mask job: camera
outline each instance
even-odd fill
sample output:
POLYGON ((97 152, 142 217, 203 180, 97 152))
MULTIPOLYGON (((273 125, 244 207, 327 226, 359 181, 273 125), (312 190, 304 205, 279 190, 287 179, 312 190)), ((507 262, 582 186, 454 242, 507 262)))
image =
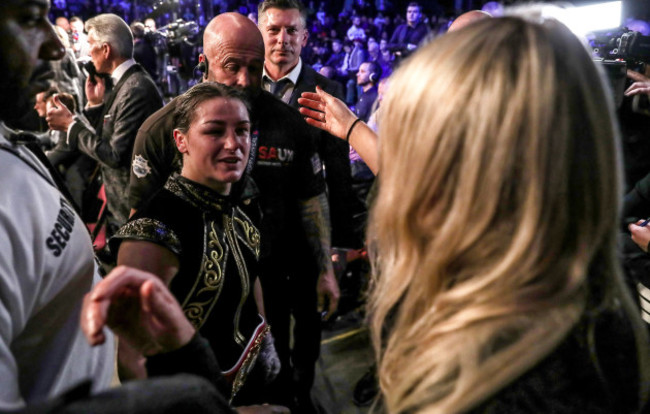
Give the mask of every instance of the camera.
POLYGON ((625 62, 628 68, 641 72, 643 72, 646 63, 650 61, 650 36, 645 36, 638 32, 632 31, 622 28, 613 32, 599 33, 595 33, 590 41, 592 47, 596 56, 606 61, 617 61, 621 60, 625 62))
POLYGON ((182 42, 188 42, 193 44, 196 40, 197 35, 199 34, 199 25, 193 21, 186 21, 179 19, 159 29, 157 32, 167 39, 168 45, 175 45, 182 42))
MULTIPOLYGON (((631 31, 626 28, 622 28, 614 31, 602 32, 595 32, 589 41, 593 49, 596 61, 600 63, 605 70, 613 90, 616 106, 620 107, 624 97, 623 93, 626 87, 627 79, 627 68, 644 74, 646 65, 650 60, 650 36, 645 36, 640 33, 635 31, 631 31)), ((646 113, 645 107, 644 109, 637 112, 646 113)))

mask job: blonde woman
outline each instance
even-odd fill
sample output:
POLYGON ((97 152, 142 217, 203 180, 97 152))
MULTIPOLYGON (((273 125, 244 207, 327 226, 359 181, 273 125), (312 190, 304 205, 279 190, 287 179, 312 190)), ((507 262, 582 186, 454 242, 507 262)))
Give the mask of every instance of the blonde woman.
POLYGON ((391 88, 383 104, 384 116, 380 125, 379 190, 369 227, 376 277, 369 307, 371 329, 378 357, 378 376, 387 413, 637 413, 648 398, 648 340, 637 311, 622 281, 615 253, 620 179, 616 136, 609 96, 585 46, 565 27, 553 20, 507 17, 482 21, 444 36, 424 47, 391 78, 391 88))

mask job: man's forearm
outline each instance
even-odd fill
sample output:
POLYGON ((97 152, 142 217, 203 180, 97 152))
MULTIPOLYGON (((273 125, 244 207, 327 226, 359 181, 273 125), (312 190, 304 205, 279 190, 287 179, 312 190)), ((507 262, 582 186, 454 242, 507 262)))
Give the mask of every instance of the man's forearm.
POLYGON ((329 213, 329 205, 325 193, 319 195, 301 202, 301 217, 307 240, 315 258, 318 264, 319 274, 322 274, 332 268, 332 264, 330 256, 331 237, 329 213))

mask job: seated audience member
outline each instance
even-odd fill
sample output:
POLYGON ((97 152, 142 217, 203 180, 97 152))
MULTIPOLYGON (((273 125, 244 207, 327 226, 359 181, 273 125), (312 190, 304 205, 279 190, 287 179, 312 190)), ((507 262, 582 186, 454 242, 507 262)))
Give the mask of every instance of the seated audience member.
POLYGON ((329 66, 334 68, 338 68, 343 64, 343 60, 345 57, 345 53, 343 50, 343 42, 339 39, 332 39, 331 44, 331 48, 332 52, 330 56, 326 62, 325 62, 324 66, 329 66))
POLYGON ((329 79, 334 80, 336 79, 336 71, 333 67, 329 66, 322 66, 318 72, 325 77, 329 79))
POLYGON ((365 122, 367 122, 371 114, 372 107, 377 97, 377 84, 381 76, 379 65, 375 62, 369 61, 361 64, 356 76, 357 85, 362 88, 362 92, 358 98, 355 108, 356 115, 365 122))
POLYGON ((347 32, 347 38, 351 41, 355 41, 353 40, 357 38, 362 40, 360 41, 366 41, 366 34, 361 25, 361 16, 352 16, 352 24, 347 32))
MULTIPOLYGON (((245 386, 248 374, 257 361, 257 370, 253 370, 253 380, 258 388, 278 373, 279 365, 268 326, 263 317, 263 304, 256 305, 256 299, 261 297, 257 263, 260 252, 260 234, 253 219, 243 211, 252 199, 251 181, 244 173, 249 157, 251 125, 248 108, 241 92, 216 83, 206 82, 195 86, 177 99, 173 134, 183 165, 180 176, 170 178, 165 186, 120 229, 111 241, 111 251, 118 252, 117 263, 131 266, 154 273, 169 285, 190 321, 208 340, 231 385, 231 400, 245 386)), ((120 341, 120 359, 127 375, 142 376, 141 368, 134 364, 131 350, 126 341, 120 341)), ((238 401, 254 398, 259 389, 250 389, 238 401)))
MULTIPOLYGON (((378 161, 382 181, 368 227, 376 278, 369 306, 371 330, 378 358, 378 375, 386 412, 492 413, 502 412, 556 412, 630 413, 642 411, 647 403, 649 379, 648 337, 622 278, 615 249, 618 224, 619 182, 618 141, 610 96, 588 50, 565 26, 554 20, 542 18, 542 11, 529 10, 527 16, 486 19, 441 37, 419 51, 392 77, 379 130, 382 154, 378 161)), ((304 107, 302 111, 321 119, 309 123, 322 125, 325 116, 304 107)))

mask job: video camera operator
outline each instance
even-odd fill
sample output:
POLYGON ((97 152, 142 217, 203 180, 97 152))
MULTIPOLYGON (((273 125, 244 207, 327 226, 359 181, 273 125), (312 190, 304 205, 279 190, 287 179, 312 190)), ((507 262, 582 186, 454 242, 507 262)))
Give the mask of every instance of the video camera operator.
POLYGON ((147 30, 144 24, 140 22, 133 22, 130 26, 134 39, 134 46, 133 55, 136 62, 142 65, 156 83, 158 82, 158 74, 157 55, 152 41, 152 37, 147 30))

